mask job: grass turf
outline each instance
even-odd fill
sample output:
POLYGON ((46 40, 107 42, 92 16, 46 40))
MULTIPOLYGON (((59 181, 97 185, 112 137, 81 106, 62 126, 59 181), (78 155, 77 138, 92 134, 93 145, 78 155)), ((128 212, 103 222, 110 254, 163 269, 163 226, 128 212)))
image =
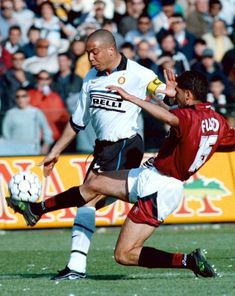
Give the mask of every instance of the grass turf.
POLYGON ((235 295, 235 285, 234 281, 235 271, 235 257, 234 238, 235 224, 213 224, 209 225, 161 226, 147 242, 146 245, 172 252, 189 252, 198 247, 208 250, 207 259, 216 266, 222 277, 214 278, 196 278, 192 272, 187 270, 165 269, 148 269, 133 267, 126 267, 116 264, 113 258, 113 251, 120 228, 99 228, 95 234, 88 259, 88 276, 86 280, 74 281, 53 281, 49 280, 56 271, 65 267, 69 254, 71 238, 71 229, 13 231, 0 231, 0 296, 7 296, 35 295, 40 296, 86 296, 98 295, 121 296, 119 295, 132 296, 158 295, 165 296, 198 295, 229 296, 235 295))

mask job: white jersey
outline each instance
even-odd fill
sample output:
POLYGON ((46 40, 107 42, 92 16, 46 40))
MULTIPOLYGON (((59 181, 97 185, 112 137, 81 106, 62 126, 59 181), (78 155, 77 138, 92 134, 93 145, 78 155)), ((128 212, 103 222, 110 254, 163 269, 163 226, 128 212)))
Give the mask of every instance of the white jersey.
POLYGON ((84 129, 90 120, 95 131, 98 140, 116 141, 121 139, 133 137, 138 132, 137 119, 138 115, 141 109, 137 106, 129 102, 122 99, 120 95, 115 92, 107 90, 105 86, 112 85, 117 85, 123 88, 128 92, 142 99, 145 99, 147 94, 147 85, 156 78, 156 74, 152 71, 142 66, 137 63, 122 56, 122 60, 118 68, 109 75, 102 72, 97 72, 97 70, 93 68, 90 70, 84 80, 83 86, 79 96, 75 112, 72 114, 71 123, 74 129, 79 130, 84 129))

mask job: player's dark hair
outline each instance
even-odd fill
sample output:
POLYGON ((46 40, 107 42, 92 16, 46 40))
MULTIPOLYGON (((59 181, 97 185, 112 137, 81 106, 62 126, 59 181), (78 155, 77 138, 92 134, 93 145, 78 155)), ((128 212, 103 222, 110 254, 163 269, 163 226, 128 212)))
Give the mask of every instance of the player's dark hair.
POLYGON ((194 96, 195 99, 200 101, 202 102, 206 102, 206 97, 208 92, 209 86, 208 80, 207 80, 206 76, 201 73, 197 71, 186 71, 176 78, 177 84, 178 87, 182 89, 191 91, 194 96))

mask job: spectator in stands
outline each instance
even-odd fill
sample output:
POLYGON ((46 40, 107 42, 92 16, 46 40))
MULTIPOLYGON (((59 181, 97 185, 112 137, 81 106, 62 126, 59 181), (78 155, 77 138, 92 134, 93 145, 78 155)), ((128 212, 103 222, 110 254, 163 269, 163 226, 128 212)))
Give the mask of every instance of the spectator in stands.
POLYGON ((48 39, 41 39, 41 38, 37 40, 36 45, 36 55, 28 58, 24 61, 23 65, 23 69, 33 74, 38 74, 41 70, 45 70, 49 72, 50 73, 57 73, 59 70, 58 58, 57 53, 48 54, 50 44, 49 43, 48 39))
POLYGON ((144 13, 146 8, 146 6, 144 0, 127 0, 126 3, 126 12, 123 16, 115 12, 114 19, 118 26, 118 32, 124 37, 127 33, 129 31, 137 28, 137 21, 140 15, 144 13))
POLYGON ((163 53, 158 59, 157 61, 158 69, 158 76, 161 81, 165 82, 164 74, 164 70, 167 69, 172 69, 174 72, 175 74, 177 71, 177 69, 175 69, 175 65, 176 63, 173 59, 171 54, 167 53, 163 53))
POLYGON ((231 40, 228 36, 228 35, 225 22, 221 19, 218 19, 213 22, 212 27, 212 32, 208 32, 201 37, 206 41, 207 45, 207 47, 212 49, 214 52, 214 57, 217 62, 221 62, 222 59, 225 53, 229 50, 233 48, 233 44, 231 40))
POLYGON ((120 52, 124 54, 128 59, 135 60, 136 52, 135 53, 135 48, 133 44, 129 42, 124 42, 121 47, 120 50, 120 52))
POLYGON ((62 99, 57 92, 51 90, 52 79, 48 71, 42 70, 37 75, 37 84, 35 89, 29 89, 28 93, 30 97, 30 105, 37 107, 43 111, 53 132, 53 140, 56 141, 61 134, 69 118, 69 114, 64 104, 62 99))
POLYGON ((231 71, 235 64, 235 48, 234 46, 231 50, 227 51, 222 59, 221 63, 222 63, 224 73, 228 76, 230 75, 230 71, 231 71))
POLYGON ((1 35, 3 40, 8 38, 9 28, 14 25, 17 25, 17 21, 16 20, 13 16, 14 9, 13 4, 11 0, 2 0, 0 4, 1 5, 0 8, 0 35, 1 35))
POLYGON ((6 112, 3 121, 3 125, 2 129, 3 135, 5 142, 3 142, 7 155, 30 155, 47 154, 51 145, 53 141, 52 136, 52 132, 48 124, 47 120, 45 116, 41 110, 30 105, 30 99, 25 88, 19 88, 16 92, 16 106, 6 112))
POLYGON ((213 79, 213 77, 217 76, 221 77, 222 80, 225 86, 225 92, 227 96, 228 90, 228 80, 223 71, 219 63, 216 62, 214 58, 214 53, 212 49, 207 48, 203 51, 201 61, 198 61, 200 62, 194 64, 191 68, 192 70, 196 70, 204 74, 207 78, 209 82, 213 79))
POLYGON ((9 28, 9 35, 7 39, 3 40, 2 44, 7 51, 12 54, 16 52, 17 51, 22 49, 22 45, 21 36, 22 36, 20 27, 16 25, 9 28))
POLYGON ((12 65, 12 59, 11 55, 1 44, 0 42, 0 82, 2 79, 3 75, 12 65))
POLYGON ((101 28, 103 24, 107 19, 104 13, 106 4, 105 1, 101 0, 95 0, 93 6, 93 10, 91 10, 89 14, 87 16, 84 21, 86 23, 96 23, 97 27, 101 28))
POLYGON ((229 112, 233 113, 234 117, 234 123, 235 121, 235 63, 233 63, 233 65, 229 73, 228 78, 229 82, 228 91, 228 98, 229 108, 229 112))
POLYGON ((148 42, 151 48, 151 50, 157 53, 157 51, 159 48, 153 27, 151 19, 147 14, 143 14, 138 18, 137 23, 137 28, 129 31, 125 36, 125 41, 133 43, 136 46, 140 41, 144 40, 148 42))
POLYGON ((207 101, 213 104, 214 108, 217 112, 225 115, 227 112, 226 106, 227 104, 227 100, 225 92, 225 86, 222 77, 216 75, 212 77, 209 84, 209 91, 207 95, 207 101))
POLYGON ((13 16, 16 20, 21 29, 22 37, 22 43, 24 44, 28 42, 28 34, 27 34, 29 29, 32 25, 34 20, 34 16, 35 16, 32 10, 28 9, 24 0, 13 0, 14 8, 14 12, 13 16))
POLYGON ((28 58, 36 55, 36 46, 37 42, 40 38, 40 29, 34 26, 31 26, 28 31, 27 35, 28 39, 28 42, 23 46, 23 50, 25 54, 26 58, 28 58))
POLYGON ((202 35, 208 32, 211 28, 212 19, 209 14, 209 9, 208 0, 196 0, 195 3, 195 10, 191 12, 188 16, 186 20, 186 26, 189 32, 193 34, 198 38, 202 37, 202 35))
POLYGON ((227 26, 228 33, 232 36, 234 34, 234 30, 235 14, 235 8, 234 10, 235 4, 235 0, 220 0, 222 5, 222 9, 220 13, 220 18, 224 20, 226 22, 227 26))
POLYGON ((75 74, 72 69, 72 60, 71 56, 68 51, 67 53, 62 53, 58 55, 59 67, 59 71, 53 78, 52 89, 56 91, 60 96, 63 100, 66 106, 67 106, 67 101, 68 97, 75 93, 79 93, 81 89, 83 81, 81 77, 75 74))
POLYGON ((176 41, 175 41, 173 33, 171 31, 167 31, 162 34, 162 36, 160 42, 161 53, 159 56, 159 58, 166 55, 170 55, 175 62, 174 66, 175 72, 176 74, 180 74, 187 70, 189 70, 189 63, 187 60, 186 56, 181 52, 177 50, 177 48, 176 41))
POLYGON ((213 21, 220 19, 221 17, 222 4, 220 0, 209 0, 209 14, 213 21))
POLYGON ((41 38, 45 38, 46 39, 50 42, 51 46, 55 46, 53 47, 58 48, 60 47, 61 35, 60 26, 60 22, 59 18, 55 15, 55 12, 53 4, 49 1, 45 1, 41 3, 39 7, 40 17, 36 18, 34 24, 37 27, 41 30, 41 38))
POLYGON ((193 34, 188 31, 186 27, 186 23, 184 18, 182 14, 178 13, 174 13, 170 19, 170 29, 173 31, 174 37, 177 43, 177 47, 186 57, 189 63, 193 58, 193 51, 196 38, 193 34))
POLYGON ((190 63, 190 67, 192 67, 192 66, 200 61, 201 61, 203 51, 207 48, 207 45, 204 39, 200 38, 197 38, 195 41, 193 51, 193 59, 191 59, 190 63))
POLYGON ((157 57, 153 54, 151 46, 148 41, 144 40, 143 40, 139 42, 136 47, 136 54, 137 56, 136 61, 143 66, 154 71, 157 75, 158 73, 158 68, 156 62, 155 64, 156 58, 157 57))
POLYGON ((175 10, 175 0, 164 0, 162 1, 161 2, 162 8, 161 12, 154 17, 153 20, 154 31, 156 32, 159 37, 160 39, 162 31, 166 31, 169 30, 170 26, 170 22, 171 18, 176 11, 175 10))
POLYGON ((12 56, 12 67, 8 70, 6 72, 3 76, 2 82, 1 82, 3 90, 3 99, 4 103, 2 102, 3 106, 3 110, 7 110, 10 108, 14 107, 16 102, 15 103, 16 90, 21 87, 28 88, 33 87, 35 82, 34 77, 31 73, 28 72, 23 70, 22 66, 25 59, 25 56, 23 51, 16 51, 12 56))
POLYGON ((113 35, 115 39, 117 46, 117 47, 119 50, 121 46, 124 42, 124 37, 119 33, 118 33, 117 29, 117 25, 114 21, 110 19, 111 20, 107 19, 109 20, 105 20, 102 26, 103 29, 110 31, 113 35))
POLYGON ((74 67, 75 67, 74 71, 76 75, 81 76, 79 77, 84 78, 91 67, 90 63, 88 59, 88 56, 85 49, 86 45, 85 44, 86 37, 81 37, 77 36, 71 43, 70 47, 70 51, 72 56, 73 62, 74 67))

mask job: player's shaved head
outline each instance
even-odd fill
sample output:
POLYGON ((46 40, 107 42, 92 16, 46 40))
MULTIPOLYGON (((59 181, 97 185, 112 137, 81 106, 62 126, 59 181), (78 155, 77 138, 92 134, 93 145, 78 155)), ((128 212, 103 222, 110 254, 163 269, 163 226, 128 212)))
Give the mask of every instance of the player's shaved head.
POLYGON ((88 36, 87 40, 87 44, 89 42, 98 42, 104 45, 111 46, 113 45, 116 49, 116 43, 114 37, 111 32, 107 31, 109 30, 100 29, 98 30, 97 30, 88 36))

